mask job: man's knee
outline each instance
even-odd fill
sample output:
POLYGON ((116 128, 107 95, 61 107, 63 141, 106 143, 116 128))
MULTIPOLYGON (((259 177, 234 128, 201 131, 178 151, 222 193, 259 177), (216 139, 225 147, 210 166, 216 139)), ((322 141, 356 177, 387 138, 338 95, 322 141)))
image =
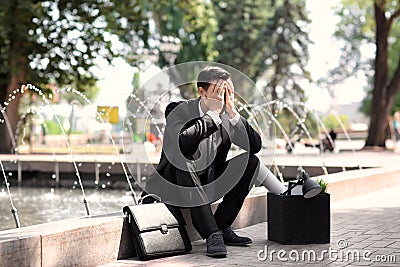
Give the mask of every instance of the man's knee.
POLYGON ((240 165, 242 170, 245 169, 248 171, 254 172, 256 169, 260 161, 258 157, 253 154, 247 153, 243 153, 231 159, 231 164, 237 168, 239 168, 240 165), (247 161, 247 165, 246 163, 247 161))

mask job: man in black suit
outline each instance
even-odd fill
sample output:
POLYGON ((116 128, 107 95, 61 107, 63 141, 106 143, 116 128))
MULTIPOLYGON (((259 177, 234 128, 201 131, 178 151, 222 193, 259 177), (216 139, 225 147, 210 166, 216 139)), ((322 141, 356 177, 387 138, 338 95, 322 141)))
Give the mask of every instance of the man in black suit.
POLYGON ((227 253, 225 245, 245 246, 252 242, 250 238, 237 236, 230 227, 238 214, 247 195, 253 185, 265 185, 269 191, 278 194, 283 192, 285 188, 279 181, 259 160, 255 154, 261 150, 262 146, 261 137, 252 127, 236 110, 234 103, 234 88, 230 74, 226 70, 219 67, 211 66, 203 69, 198 75, 197 86, 200 98, 169 104, 166 109, 166 128, 164 134, 163 151, 156 171, 150 178, 146 185, 145 192, 159 195, 164 202, 168 203, 171 211, 182 220, 182 216, 179 207, 189 207, 193 225, 202 237, 207 240, 207 255, 213 257, 225 257, 227 253), (242 148, 245 152, 227 161, 227 156, 232 143, 242 148), (210 203, 224 197, 213 215, 210 203))

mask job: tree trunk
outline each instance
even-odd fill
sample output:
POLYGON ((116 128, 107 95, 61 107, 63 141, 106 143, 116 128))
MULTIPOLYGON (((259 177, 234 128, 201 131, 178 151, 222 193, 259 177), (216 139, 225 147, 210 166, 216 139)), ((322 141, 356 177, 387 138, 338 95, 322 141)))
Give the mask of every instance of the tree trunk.
MULTIPOLYGON (((2 123, 0 123, 0 140, 5 140, 2 142, 0 142, 0 153, 5 153, 6 149, 4 146, 5 143, 8 143, 9 139, 6 138, 9 138, 7 127, 5 120, 4 122, 2 121, 2 123)), ((1 88, 0 89, 0 104, 1 104, 0 108, 2 109, 7 96, 7 84, 2 84, 1 88)), ((4 114, 2 113, 0 118, 1 120, 4 120, 4 114)), ((1 77, 3 78, 8 79, 5 77, 1 77)), ((9 152, 9 148, 7 151, 9 152)))
POLYGON ((365 147, 372 146, 385 147, 386 131, 388 126, 387 121, 394 99, 388 93, 388 38, 390 26, 387 22, 385 14, 384 6, 375 2, 374 7, 375 11, 376 33, 376 53, 374 67, 375 71, 374 80, 374 85, 372 102, 370 114, 370 123, 365 147))
POLYGON ((3 114, 5 121, 2 125, 0 131, 0 136, 1 140, 0 145, 0 153, 12 153, 14 148, 13 146, 14 136, 19 119, 19 115, 18 111, 19 103, 22 94, 18 92, 14 93, 14 91, 21 87, 26 81, 26 70, 28 67, 28 52, 27 47, 30 45, 24 37, 29 34, 26 32, 22 32, 16 23, 22 23, 21 20, 15 18, 21 18, 23 14, 20 8, 20 3, 16 1, 6 7, 5 12, 11 13, 14 18, 10 24, 7 39, 10 40, 9 45, 6 49, 8 51, 7 64, 7 69, 8 71, 6 84, 3 84, 1 89, 4 90, 1 95, 1 105, 7 111, 3 114))
POLYGON ((370 118, 370 125, 368 131, 368 136, 366 142, 365 147, 385 147, 386 131, 389 126, 387 119, 393 104, 393 99, 390 104, 383 100, 378 103, 373 103, 378 101, 372 101, 372 104, 370 118))
POLYGON ((3 107, 6 107, 6 119, 8 119, 9 124, 5 122, 0 132, 0 136, 2 140, 0 147, 0 152, 6 154, 15 152, 14 150, 15 148, 13 144, 15 137, 14 135, 16 130, 19 119, 19 113, 18 111, 19 101, 22 94, 20 93, 13 94, 13 91, 21 87, 21 86, 25 81, 25 75, 22 69, 16 73, 12 75, 9 83, 7 87, 7 92, 5 102, 9 104, 7 106, 3 105, 3 107), (9 101, 9 95, 16 97, 9 101))
POLYGON ((14 135, 16 130, 19 119, 19 114, 18 109, 19 105, 19 101, 22 95, 21 93, 12 93, 20 87, 26 82, 25 75, 25 70, 27 66, 28 62, 27 58, 22 54, 21 56, 21 51, 24 51, 24 43, 21 41, 15 41, 10 44, 11 57, 8 64, 10 72, 10 78, 7 87, 6 94, 4 95, 5 101, 2 105, 6 110, 5 114, 7 122, 5 121, 0 132, 0 136, 2 141, 0 145, 0 153, 13 153, 15 148, 13 142, 15 139, 14 135))

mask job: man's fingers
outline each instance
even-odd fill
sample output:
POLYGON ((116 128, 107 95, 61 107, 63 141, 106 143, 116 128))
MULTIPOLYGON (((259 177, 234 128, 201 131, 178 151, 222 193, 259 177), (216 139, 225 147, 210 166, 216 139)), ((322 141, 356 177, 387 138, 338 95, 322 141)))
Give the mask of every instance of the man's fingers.
POLYGON ((233 83, 231 79, 229 79, 227 80, 228 86, 228 87, 230 90, 230 91, 234 92, 234 88, 233 83))
POLYGON ((213 95, 215 99, 221 100, 223 99, 224 91, 225 90, 223 84, 224 86, 224 82, 225 81, 221 80, 220 81, 219 80, 215 86, 214 85, 213 91, 213 95))
POLYGON ((215 85, 213 89, 213 93, 216 94, 218 93, 223 82, 222 80, 219 80, 215 85))

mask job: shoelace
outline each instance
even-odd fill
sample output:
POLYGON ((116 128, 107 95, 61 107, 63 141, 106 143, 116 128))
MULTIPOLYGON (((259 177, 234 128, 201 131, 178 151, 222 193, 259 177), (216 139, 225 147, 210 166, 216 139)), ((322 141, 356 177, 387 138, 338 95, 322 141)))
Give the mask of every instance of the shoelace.
POLYGON ((217 243, 223 242, 223 238, 222 235, 218 234, 213 234, 211 237, 210 243, 213 245, 217 243))

